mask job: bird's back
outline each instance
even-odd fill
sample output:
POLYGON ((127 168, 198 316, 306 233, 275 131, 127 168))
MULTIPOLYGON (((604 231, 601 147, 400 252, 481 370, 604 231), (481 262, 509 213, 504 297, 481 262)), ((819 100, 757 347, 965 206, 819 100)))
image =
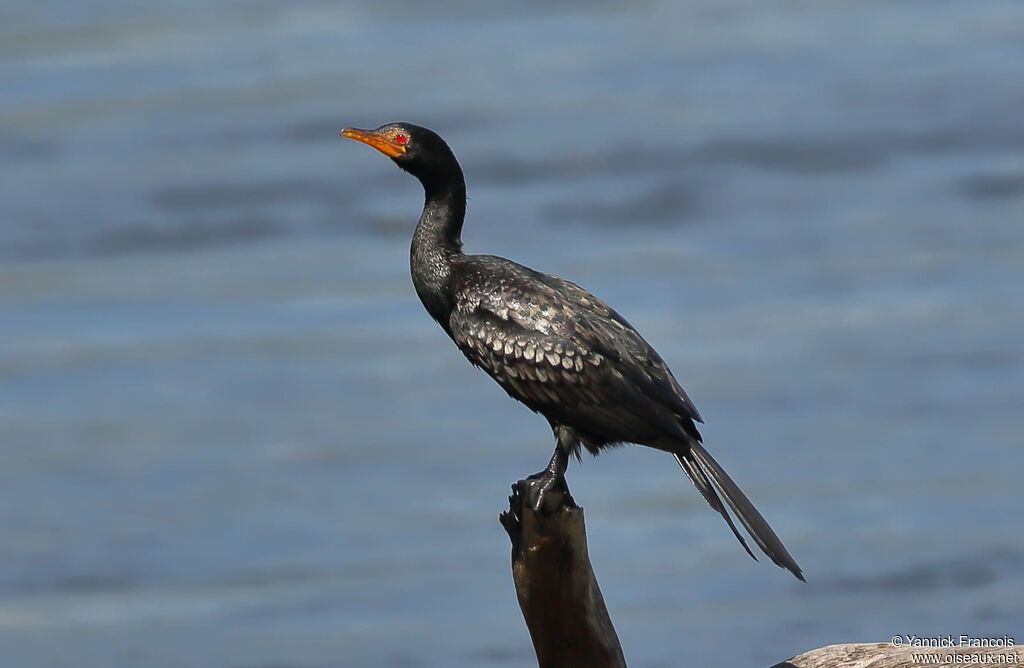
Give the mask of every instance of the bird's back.
POLYGON ((594 451, 610 443, 633 442, 657 446, 661 442, 700 437, 692 421, 700 421, 699 413, 659 355, 624 318, 599 299, 576 284, 499 257, 480 255, 460 257, 453 275, 454 306, 446 330, 471 362, 485 370, 514 398, 557 423, 573 427, 584 436, 584 443, 594 451))

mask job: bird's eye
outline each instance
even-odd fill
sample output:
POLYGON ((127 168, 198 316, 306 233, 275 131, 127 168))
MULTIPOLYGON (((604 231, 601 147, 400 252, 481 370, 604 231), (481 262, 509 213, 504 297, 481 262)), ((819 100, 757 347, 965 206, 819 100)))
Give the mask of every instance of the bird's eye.
POLYGON ((405 133, 396 134, 393 141, 397 144, 402 145, 406 144, 408 141, 408 137, 405 133))

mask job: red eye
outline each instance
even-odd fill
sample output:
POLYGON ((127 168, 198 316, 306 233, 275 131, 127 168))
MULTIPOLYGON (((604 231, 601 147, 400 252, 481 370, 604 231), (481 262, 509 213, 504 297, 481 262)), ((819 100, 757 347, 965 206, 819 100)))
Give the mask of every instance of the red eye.
POLYGON ((403 145, 408 142, 408 136, 403 133, 399 133, 394 137, 394 141, 396 144, 403 145))

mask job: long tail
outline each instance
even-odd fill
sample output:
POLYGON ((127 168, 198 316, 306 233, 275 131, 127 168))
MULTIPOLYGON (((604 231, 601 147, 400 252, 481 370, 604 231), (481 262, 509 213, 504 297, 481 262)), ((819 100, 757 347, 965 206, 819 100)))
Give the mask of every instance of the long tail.
POLYGON ((801 581, 806 581, 800 568, 767 522, 737 485, 717 462, 697 440, 691 440, 684 453, 675 453, 676 461, 711 507, 721 515, 748 554, 756 560, 755 556, 738 530, 722 502, 722 497, 761 550, 777 565, 790 571, 801 581))

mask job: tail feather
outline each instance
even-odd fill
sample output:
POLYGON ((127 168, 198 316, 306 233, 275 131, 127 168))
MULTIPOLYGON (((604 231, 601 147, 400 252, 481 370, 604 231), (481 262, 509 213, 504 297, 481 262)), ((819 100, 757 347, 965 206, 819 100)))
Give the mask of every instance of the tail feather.
POLYGON ((722 503, 719 493, 738 518, 760 549, 777 565, 790 571, 801 581, 805 581, 802 571, 771 527, 733 480, 700 443, 694 440, 688 444, 686 452, 674 454, 677 462, 712 508, 721 514, 746 551, 756 560, 722 503))
POLYGON ((686 457, 675 454, 675 458, 680 467, 687 475, 712 509, 718 512, 724 519, 738 540, 749 555, 757 562, 757 557, 749 547, 743 536, 738 530, 734 522, 722 503, 711 482, 693 457, 686 457))

